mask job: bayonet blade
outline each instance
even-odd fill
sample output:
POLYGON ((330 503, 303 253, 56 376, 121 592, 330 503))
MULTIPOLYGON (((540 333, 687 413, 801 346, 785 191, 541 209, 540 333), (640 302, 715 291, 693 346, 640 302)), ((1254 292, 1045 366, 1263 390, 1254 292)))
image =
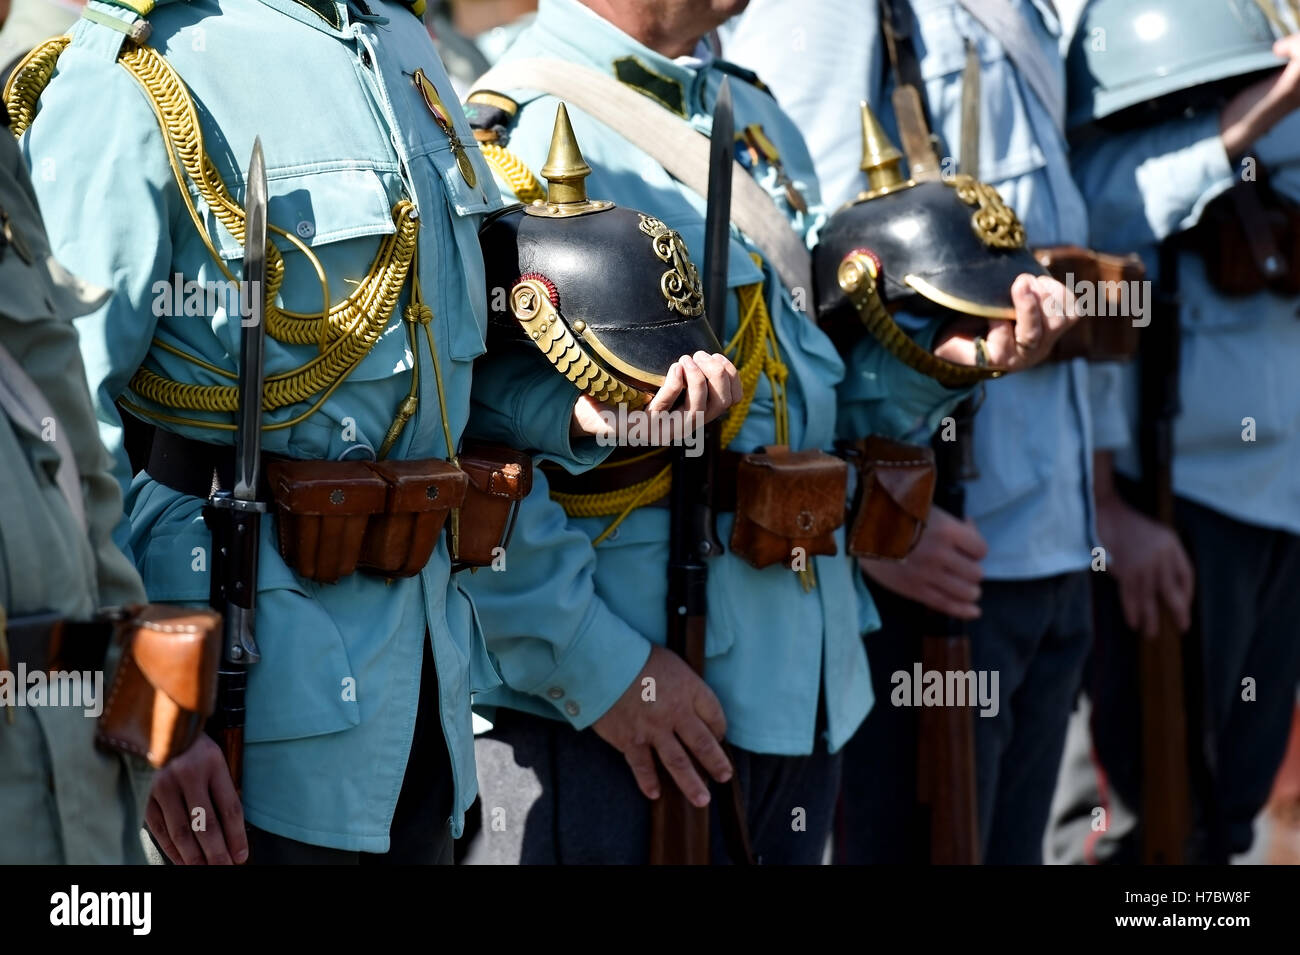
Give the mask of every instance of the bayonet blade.
POLYGON ((237 473, 232 495, 238 500, 249 501, 256 500, 261 470, 261 428, 264 375, 265 302, 267 225, 267 185, 263 152, 259 137, 255 139, 246 182, 245 213, 245 243, 241 297, 240 385, 235 446, 237 473))
POLYGON ((728 77, 723 77, 714 107, 710 145, 710 162, 705 225, 705 247, 703 253, 705 310, 718 341, 724 343, 728 283, 730 220, 735 133, 731 91, 728 77))

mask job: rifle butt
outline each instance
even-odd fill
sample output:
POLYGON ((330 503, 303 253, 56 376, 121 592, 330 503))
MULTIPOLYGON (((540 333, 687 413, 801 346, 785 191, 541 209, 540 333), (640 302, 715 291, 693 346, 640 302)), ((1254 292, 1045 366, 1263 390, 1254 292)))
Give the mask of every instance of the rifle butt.
MULTIPOLYGON (((650 830, 650 865, 709 865, 710 860, 709 807, 698 808, 690 803, 670 775, 660 768, 661 797, 652 803, 650 830)), ((668 647, 684 659, 694 672, 702 675, 705 655, 706 619, 691 615, 675 627, 670 623, 668 647)))
MULTIPOLYGON (((941 865, 979 865, 980 855, 976 793, 973 709, 969 706, 922 707, 920 721, 917 788, 919 801, 930 809, 930 862, 941 865)), ((927 672, 969 671, 971 667, 970 640, 964 635, 924 636, 922 642, 922 668, 927 672)))
POLYGON ((1153 640, 1138 636, 1141 687, 1142 803, 1142 859, 1146 865, 1174 865, 1183 863, 1185 841, 1190 830, 1190 812, 1182 639, 1167 612, 1162 607, 1159 634, 1153 640))

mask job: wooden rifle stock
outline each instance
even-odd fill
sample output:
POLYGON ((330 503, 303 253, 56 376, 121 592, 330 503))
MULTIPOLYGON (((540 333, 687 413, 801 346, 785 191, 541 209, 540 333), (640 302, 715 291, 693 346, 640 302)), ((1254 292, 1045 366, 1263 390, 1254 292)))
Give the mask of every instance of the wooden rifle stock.
MULTIPOLYGON (((917 802, 929 808, 930 861, 934 864, 957 865, 979 864, 980 856, 976 787, 973 700, 966 704, 922 708, 919 717, 917 777, 917 802)), ((970 431, 974 410, 969 398, 954 413, 956 429, 955 441, 942 441, 942 434, 934 440, 937 474, 935 504, 959 519, 964 516, 964 491, 962 480, 969 475, 970 431)), ((916 605, 915 623, 922 634, 922 672, 936 671, 942 674, 971 671, 970 641, 963 622, 916 605)))
MULTIPOLYGON (((972 865, 980 862, 975 782, 973 710, 968 706, 923 707, 920 714, 920 753, 917 784, 919 801, 930 808, 930 862, 941 865, 972 865)), ((965 634, 938 636, 928 634, 922 638, 922 665, 924 671, 968 671, 971 667, 970 641, 965 634)))
MULTIPOLYGON (((650 865, 708 865, 710 861, 709 807, 698 808, 691 804, 673 779, 661 772, 661 797, 651 805, 650 865)), ((683 615, 678 623, 670 619, 668 648, 682 656, 695 673, 703 673, 706 625, 705 618, 683 615)))
MULTIPOLYGON (((1137 634, 1141 701, 1141 741, 1142 764, 1141 803, 1142 860, 1144 864, 1181 864, 1190 824, 1190 807, 1182 636, 1162 604, 1158 636, 1149 640, 1137 634)), ((1175 528, 1172 480, 1173 423, 1178 411, 1180 331, 1179 320, 1177 247, 1167 240, 1161 252, 1161 285, 1152 322, 1140 341, 1140 418, 1139 435, 1142 470, 1142 505, 1147 514, 1170 528, 1175 528)))
MULTIPOLYGON (((703 676, 708 612, 706 559, 722 553, 714 522, 714 486, 720 441, 720 423, 705 430, 704 454, 692 457, 684 446, 676 450, 672 466, 666 648, 683 658, 697 675, 703 676)), ((710 137, 710 162, 705 222, 704 271, 704 299, 712 331, 721 340, 729 293, 727 283, 734 135, 734 119, 729 81, 724 76, 717 91, 710 137)), ((649 854, 651 864, 706 865, 710 863, 709 809, 692 806, 673 779, 660 772, 661 797, 652 804, 649 854)), ((728 833, 729 850, 734 858, 748 847, 732 846, 737 840, 728 833)), ((743 817, 733 817, 731 827, 743 830, 743 817)), ((740 799, 733 777, 733 796, 740 799)), ((709 775, 700 770, 701 779, 709 775)))

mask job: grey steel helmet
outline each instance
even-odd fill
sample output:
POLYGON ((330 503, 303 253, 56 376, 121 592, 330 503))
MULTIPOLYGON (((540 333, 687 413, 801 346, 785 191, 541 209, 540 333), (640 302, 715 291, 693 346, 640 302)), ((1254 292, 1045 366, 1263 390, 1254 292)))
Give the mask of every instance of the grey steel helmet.
POLYGON ((1090 0, 1082 15, 1068 55, 1067 68, 1069 94, 1068 126, 1073 130, 1113 116, 1142 103, 1163 99, 1176 93, 1280 68, 1285 63, 1271 52, 1274 41, 1288 30, 1271 0, 1090 0))

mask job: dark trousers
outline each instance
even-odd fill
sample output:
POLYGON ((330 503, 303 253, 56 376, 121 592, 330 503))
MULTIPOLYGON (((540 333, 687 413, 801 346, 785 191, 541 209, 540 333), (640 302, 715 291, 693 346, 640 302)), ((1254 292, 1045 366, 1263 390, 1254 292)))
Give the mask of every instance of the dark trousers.
MULTIPOLYGON (((475 740, 482 811, 480 830, 465 856, 469 864, 647 864, 651 805, 639 791, 624 756, 590 730, 579 732, 562 722, 501 709, 493 730, 475 740)), ((839 755, 829 755, 821 743, 811 756, 793 757, 758 754, 732 747, 733 765, 743 794, 752 847, 758 862, 765 864, 820 864, 828 835, 838 783, 839 755)), ((719 804, 730 796, 729 786, 712 785, 710 831, 714 864, 730 862, 723 843, 719 804)))
MULTIPOLYGON (((1187 861, 1221 863, 1251 847, 1254 819, 1264 805, 1285 752, 1300 675, 1300 536, 1243 523, 1198 504, 1179 498, 1176 509, 1177 526, 1197 572, 1191 629, 1184 642, 1185 697, 1194 828, 1188 847, 1187 861)), ((1124 625, 1114 585, 1099 589, 1097 608, 1098 642, 1088 671, 1092 740, 1109 798, 1135 810, 1141 806, 1141 703, 1136 638, 1124 625)), ((1106 844, 1096 856, 1110 862, 1135 863, 1141 860, 1141 823, 1121 835, 1106 833, 1099 837, 1106 844)))
POLYGON ((454 796, 450 761, 441 726, 437 675, 427 638, 422 666, 419 702, 411 749, 390 830, 390 849, 384 854, 334 849, 308 844, 270 833, 251 825, 247 826, 251 864, 303 864, 326 865, 451 864, 453 844, 450 827, 454 796))
MULTIPOLYGON (((982 616, 969 625, 973 670, 998 674, 998 712, 989 718, 974 711, 977 800, 983 861, 992 864, 1036 864, 1042 862, 1042 842, 1069 717, 1090 641, 1090 579, 1087 571, 1034 580, 985 582, 981 604, 982 616)), ((911 622, 912 606, 881 588, 874 589, 884 628, 865 638, 877 703, 844 752, 843 782, 836 831, 836 862, 843 864, 928 862, 928 819, 916 800, 919 707, 892 705, 893 672, 909 672, 921 658, 921 634, 911 622)))

